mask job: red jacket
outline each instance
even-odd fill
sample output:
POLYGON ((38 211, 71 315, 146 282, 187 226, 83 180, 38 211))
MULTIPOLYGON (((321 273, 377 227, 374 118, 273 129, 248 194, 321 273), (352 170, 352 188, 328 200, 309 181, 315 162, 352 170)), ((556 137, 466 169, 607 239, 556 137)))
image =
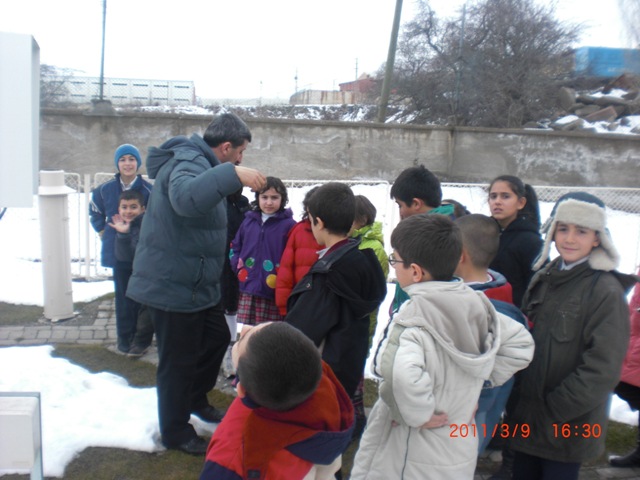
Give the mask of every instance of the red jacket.
POLYGON ((503 284, 483 290, 485 294, 488 298, 505 302, 513 305, 512 292, 512 286, 507 282, 503 284))
MULTIPOLYGON (((349 444, 353 426, 353 409, 350 399, 327 364, 323 362, 323 376, 317 389, 312 396, 300 405, 289 411, 279 412, 260 407, 246 397, 235 399, 214 434, 209 445, 204 467, 199 480, 237 480, 249 478, 259 480, 301 480, 317 465, 330 465, 342 454, 349 444)), ((336 463, 335 470, 340 466, 336 463)))
POLYGON ((323 248, 316 241, 311 230, 311 225, 309 219, 299 221, 290 231, 284 251, 280 260, 280 265, 276 281, 275 300, 282 316, 286 315, 287 311, 286 307, 288 298, 292 290, 299 280, 303 278, 318 258, 317 252, 323 248))
MULTIPOLYGON (((640 285, 636 284, 629 304, 630 312, 630 341, 628 350, 623 364, 621 376, 621 381, 635 386, 640 387, 640 285)), ((637 273, 640 275, 640 268, 637 273)))

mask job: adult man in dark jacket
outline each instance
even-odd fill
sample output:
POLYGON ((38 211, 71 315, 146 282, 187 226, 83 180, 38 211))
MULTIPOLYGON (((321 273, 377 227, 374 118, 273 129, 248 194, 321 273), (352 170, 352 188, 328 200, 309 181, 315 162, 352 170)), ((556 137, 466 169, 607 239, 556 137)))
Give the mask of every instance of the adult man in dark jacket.
POLYGON ((127 294, 132 299, 147 306, 156 330, 159 358, 157 375, 158 409, 162 442, 166 447, 197 455, 206 453, 207 442, 198 436, 189 421, 191 413, 208 422, 219 422, 223 414, 208 404, 206 393, 213 388, 230 336, 221 305, 220 282, 226 243, 227 217, 224 198, 244 186, 257 190, 265 184, 265 177, 255 170, 240 166, 243 153, 251 139, 251 133, 244 122, 233 114, 224 114, 215 118, 207 128, 203 137, 195 133, 189 138, 181 136, 170 139, 159 148, 150 148, 146 170, 155 181, 142 228, 127 294))

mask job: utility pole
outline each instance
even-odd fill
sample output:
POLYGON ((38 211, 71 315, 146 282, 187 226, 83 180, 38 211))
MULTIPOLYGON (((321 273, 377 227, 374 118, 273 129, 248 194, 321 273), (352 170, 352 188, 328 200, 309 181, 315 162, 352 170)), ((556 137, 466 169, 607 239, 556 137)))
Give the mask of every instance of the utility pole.
POLYGON ((100 86, 99 99, 101 103, 103 100, 103 96, 104 74, 104 63, 105 41, 106 19, 106 8, 107 0, 103 0, 102 32, 102 47, 101 56, 100 79, 100 86))
POLYGON ((378 115, 378 122, 383 123, 385 122, 387 108, 394 65, 396 48, 402 9, 402 0, 396 0, 396 5, 394 18, 388 53, 383 83, 378 115))
POLYGON ((99 90, 99 95, 98 99, 92 98, 91 101, 93 106, 90 112, 86 113, 88 115, 115 115, 116 113, 112 105, 110 100, 104 100, 104 69, 105 47, 106 25, 106 8, 107 0, 102 0, 103 11, 102 20, 102 44, 101 55, 100 76, 99 81, 100 85, 99 90))
POLYGON ((456 63, 456 71, 455 94, 454 96, 455 100, 454 112, 455 124, 458 125, 458 117, 460 93, 460 88, 463 64, 463 49, 465 29, 466 13, 466 1, 463 5, 460 36, 459 43, 458 53, 456 63))

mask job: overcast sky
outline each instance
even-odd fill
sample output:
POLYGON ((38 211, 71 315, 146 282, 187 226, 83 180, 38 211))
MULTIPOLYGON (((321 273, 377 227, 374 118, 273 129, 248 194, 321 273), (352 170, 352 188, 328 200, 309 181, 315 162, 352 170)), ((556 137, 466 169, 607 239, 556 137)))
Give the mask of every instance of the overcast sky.
MULTIPOLYGON (((107 0, 105 67, 105 76, 130 78, 195 81, 197 95, 206 98, 288 98, 297 89, 338 89, 339 83, 353 80, 358 74, 375 72, 386 59, 396 0, 330 0, 301 2, 296 0, 236 0, 232 2, 192 0, 173 2, 158 2, 154 0, 107 0)), ((99 76, 102 38, 102 0, 0 0, 0 31, 32 34, 40 46, 41 63, 77 70, 77 75, 99 76)), ((589 28, 582 41, 583 45, 618 47, 626 46, 619 34, 617 0, 558 0, 558 18, 585 23, 589 28)), ((453 15, 464 0, 432 0, 432 5, 441 16, 453 15)), ((414 16, 415 0, 404 0, 402 22, 407 22, 414 16)))

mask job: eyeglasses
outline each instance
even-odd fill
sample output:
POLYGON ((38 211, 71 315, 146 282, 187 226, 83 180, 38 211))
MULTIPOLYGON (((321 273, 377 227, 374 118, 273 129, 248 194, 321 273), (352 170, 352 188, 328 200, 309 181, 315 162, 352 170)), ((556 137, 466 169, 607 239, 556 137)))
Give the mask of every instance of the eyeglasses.
POLYGON ((395 258, 393 254, 390 254, 388 257, 388 261, 389 265, 393 266, 398 263, 402 263, 404 261, 395 258))

